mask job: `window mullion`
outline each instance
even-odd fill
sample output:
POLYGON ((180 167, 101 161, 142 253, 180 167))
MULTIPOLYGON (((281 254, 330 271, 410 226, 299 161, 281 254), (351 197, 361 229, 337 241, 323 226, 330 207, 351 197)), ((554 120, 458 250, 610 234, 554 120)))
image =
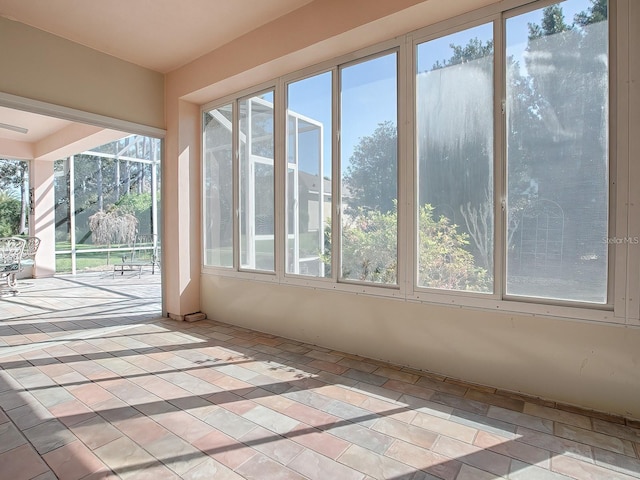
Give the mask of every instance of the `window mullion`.
POLYGON ((507 121, 505 105, 506 101, 506 55, 504 29, 504 20, 501 16, 493 21, 494 29, 494 100, 493 104, 494 112, 494 186, 494 248, 493 252, 494 270, 494 281, 493 292, 495 297, 500 298, 505 294, 506 263, 507 247, 506 237, 508 216, 506 208, 507 192, 506 167, 506 135, 507 121))
POLYGON ((286 98, 284 82, 280 81, 276 86, 274 94, 274 159, 273 163, 274 173, 274 224, 274 268, 277 279, 283 279, 285 271, 287 238, 286 215, 286 190, 285 185, 287 172, 286 143, 286 127, 287 117, 286 98))
POLYGON ((340 74, 340 69, 337 67, 333 69, 332 82, 332 132, 331 136, 332 140, 332 176, 331 180, 332 184, 332 207, 333 209, 331 223, 331 277, 334 282, 338 281, 342 264, 341 239, 342 206, 341 180, 340 141, 341 143, 340 132, 342 120, 340 109, 340 93, 341 89, 340 74))
POLYGON ((398 179, 398 219, 397 232, 398 285, 402 296, 406 297, 409 292, 413 292, 416 274, 415 270, 417 263, 414 256, 413 228, 414 208, 415 203, 413 186, 414 144, 415 133, 413 128, 415 87, 415 59, 413 53, 413 40, 412 36, 407 36, 400 47, 398 55, 398 159, 397 163, 398 179))
POLYGON ((233 181, 232 179, 233 199, 233 213, 232 217, 233 221, 233 266, 234 270, 238 271, 240 267, 240 234, 240 209, 239 196, 240 192, 239 177, 239 164, 240 156, 239 149, 240 145, 239 122, 240 117, 239 112, 239 100, 235 100, 232 104, 232 171, 233 181))

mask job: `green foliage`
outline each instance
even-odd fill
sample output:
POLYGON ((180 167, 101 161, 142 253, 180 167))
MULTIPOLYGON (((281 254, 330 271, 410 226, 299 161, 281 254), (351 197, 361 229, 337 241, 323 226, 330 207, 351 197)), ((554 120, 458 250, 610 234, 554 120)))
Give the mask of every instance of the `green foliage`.
POLYGON ((571 26, 565 23, 563 11, 561 5, 552 5, 543 9, 543 17, 541 25, 528 23, 529 33, 529 40, 532 40, 551 35, 571 30, 571 26))
POLYGON ((16 198, 20 203, 20 212, 18 220, 18 225, 16 233, 25 233, 27 229, 28 193, 28 162, 17 160, 0 159, 0 188, 7 192, 16 192, 16 198))
POLYGON ((584 11, 579 13, 574 16, 574 22, 581 27, 607 20, 608 16, 607 0, 591 0, 592 5, 586 12, 584 11))
POLYGON ((384 213, 376 210, 366 210, 360 208, 349 224, 343 227, 342 236, 342 277, 350 279, 378 283, 393 284, 397 283, 397 215, 396 210, 384 213))
POLYGON ((443 68, 468 62, 492 56, 494 48, 494 44, 493 40, 490 40, 485 43, 476 37, 473 37, 467 44, 463 46, 452 44, 449 45, 453 52, 450 58, 442 61, 438 61, 433 65, 432 70, 443 68))
POLYGON ((0 237, 5 237, 15 235, 19 233, 21 209, 21 202, 5 192, 0 192, 0 237))
POLYGON ((20 189, 24 183, 26 178, 28 165, 27 162, 14 160, 0 159, 0 188, 3 189, 10 189, 8 188, 20 189))
POLYGON ((146 193, 134 194, 127 194, 120 198, 116 203, 116 209, 123 213, 127 213, 135 215, 145 212, 151 208, 152 204, 152 197, 150 192, 144 192, 146 193))
MULTIPOLYGON (((429 205, 424 205, 419 212, 418 278, 419 285, 431 288, 483 291, 491 291, 491 280, 486 270, 476 265, 473 255, 467 250, 469 244, 468 235, 460 232, 446 217, 442 216, 437 220, 433 218, 433 208, 429 205)), ((343 277, 362 281, 391 284, 397 283, 397 209, 385 213, 360 209, 350 223, 342 229, 342 261, 343 277)))
POLYGON ((458 232, 456 225, 451 224, 448 218, 441 216, 437 220, 433 218, 433 206, 425 205, 419 210, 418 261, 418 284, 423 287, 446 289, 478 291, 491 291, 491 279, 485 269, 476 266, 473 255, 467 250, 469 243, 469 234, 458 232))
POLYGON ((375 131, 370 136, 362 137, 354 149, 344 178, 344 182, 348 189, 347 195, 349 195, 347 211, 352 214, 362 209, 367 210, 375 210, 383 212, 391 212, 395 207, 394 202, 397 197, 397 131, 394 123, 387 121, 379 124, 375 131))

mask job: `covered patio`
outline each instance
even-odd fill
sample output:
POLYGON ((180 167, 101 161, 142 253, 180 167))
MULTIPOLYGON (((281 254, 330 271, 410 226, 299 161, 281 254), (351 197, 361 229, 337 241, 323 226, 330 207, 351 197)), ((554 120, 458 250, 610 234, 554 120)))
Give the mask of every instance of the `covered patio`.
POLYGON ((19 296, 0 299, 0 466, 3 478, 22 479, 172 478, 391 479, 490 479, 640 478, 640 426, 624 419, 503 392, 209 320, 195 323, 178 322, 161 317, 160 277, 149 273, 113 278, 109 271, 89 274, 29 280, 19 296))

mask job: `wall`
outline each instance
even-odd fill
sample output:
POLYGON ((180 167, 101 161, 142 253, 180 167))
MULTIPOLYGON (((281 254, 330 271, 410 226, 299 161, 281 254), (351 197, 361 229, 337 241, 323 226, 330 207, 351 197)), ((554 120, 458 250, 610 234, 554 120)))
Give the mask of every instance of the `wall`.
POLYGON ((157 128, 164 129, 164 75, 115 58, 34 28, 0 17, 0 63, 2 70, 0 77, 0 91, 17 96, 157 128))
POLYGON ((228 278, 202 275, 202 309, 210 318, 334 349, 424 370, 471 382, 640 419, 640 329, 608 325, 413 303, 397 300, 228 278))
MULTIPOLYGON (((455 378, 640 419, 640 329, 635 327, 441 306, 225 277, 202 273, 200 281, 199 308, 211 318, 339 350, 427 370, 455 378)), ((204 103, 289 72, 411 30, 493 2, 472 1, 452 2, 430 0, 421 2, 398 2, 397 11, 376 11, 371 17, 348 7, 338 11, 339 27, 324 35, 311 25, 324 16, 320 10, 307 26, 314 36, 314 42, 301 41, 290 32, 298 30, 300 17, 293 15, 278 22, 278 30, 269 24, 167 76, 168 121, 192 110, 179 107, 181 101, 204 103)), ((617 139, 621 163, 638 174, 637 142, 640 137, 639 102, 640 59, 623 44, 618 53, 618 96, 631 106, 617 114, 618 130, 626 132, 617 139)), ((167 155, 178 178, 171 183, 178 189, 191 173, 180 171, 178 159, 191 146, 191 154, 200 148, 190 132, 169 125, 167 155)), ((183 199, 166 219, 191 229, 198 226, 199 205, 178 190, 173 197, 183 199)), ((629 45, 639 45, 640 5, 636 1, 620 0, 623 8, 617 18, 631 34, 629 45)), ((636 299, 639 272, 633 269, 628 272, 628 288, 623 300, 636 299)), ((196 274, 193 264, 184 259, 173 270, 192 280, 196 274)), ((628 259, 639 253, 628 246, 616 257, 631 266, 628 259)), ((635 198, 637 187, 626 185, 623 197, 635 198)), ((629 210, 618 209, 634 216, 638 207, 632 204, 629 210)), ((307 7, 311 13, 322 2, 314 2, 307 7)), ((180 239, 177 235, 172 248, 180 248, 180 239)), ((181 121, 192 123, 198 119, 181 117, 181 121)), ((196 227, 189 235, 201 235, 196 227)), ((393 2, 374 2, 389 5, 393 2)))

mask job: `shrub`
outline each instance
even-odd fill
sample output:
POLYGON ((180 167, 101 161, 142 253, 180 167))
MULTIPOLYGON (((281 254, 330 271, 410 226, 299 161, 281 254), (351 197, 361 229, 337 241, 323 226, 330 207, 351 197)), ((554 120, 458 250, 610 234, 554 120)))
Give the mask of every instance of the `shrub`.
MULTIPOLYGON (((485 291, 491 284, 486 269, 476 266, 474 257, 466 248, 469 243, 468 235, 460 232, 446 217, 442 216, 437 220, 433 218, 433 207, 426 205, 419 210, 418 255, 418 284, 425 287, 447 289, 485 291)), ((397 283, 397 209, 384 213, 359 209, 354 214, 349 223, 342 228, 342 262, 343 276, 362 281, 392 284, 397 283)))
POLYGON ((0 237, 5 237, 15 235, 19 233, 21 209, 21 204, 20 200, 16 199, 5 193, 0 193, 0 237))

